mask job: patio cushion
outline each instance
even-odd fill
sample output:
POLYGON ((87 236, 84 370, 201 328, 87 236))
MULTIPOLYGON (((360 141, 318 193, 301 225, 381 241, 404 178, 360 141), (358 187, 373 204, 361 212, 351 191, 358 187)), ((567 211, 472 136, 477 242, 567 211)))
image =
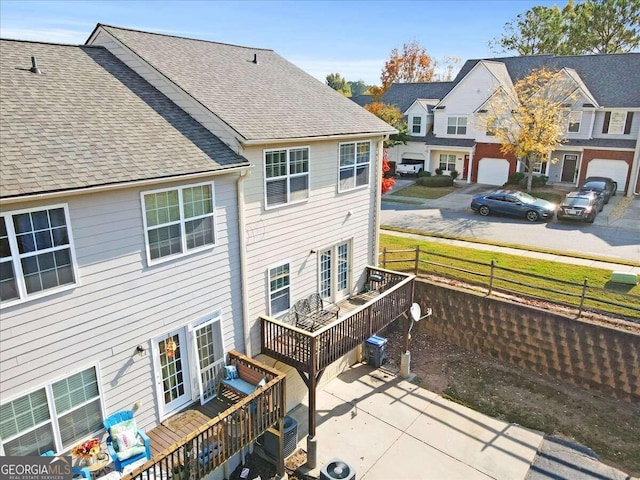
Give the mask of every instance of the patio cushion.
POLYGON ((138 429, 134 419, 130 419, 111 426, 111 434, 115 445, 118 458, 121 460, 127 459, 135 455, 142 453, 145 449, 144 443, 138 434, 138 429))
POLYGON ((225 380, 231 380, 238 379, 238 375, 237 368, 235 365, 228 365, 224 367, 225 373, 225 380))

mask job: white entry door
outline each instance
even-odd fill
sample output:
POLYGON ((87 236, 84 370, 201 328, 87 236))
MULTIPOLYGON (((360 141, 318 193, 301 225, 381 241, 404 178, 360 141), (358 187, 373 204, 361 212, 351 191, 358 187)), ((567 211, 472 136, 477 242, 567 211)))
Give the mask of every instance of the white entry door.
POLYGON ((221 379, 224 366, 225 357, 223 349, 220 316, 217 314, 212 317, 195 326, 192 331, 193 337, 193 344, 197 352, 196 366, 198 373, 197 379, 198 383, 200 402, 204 404, 216 396, 216 391, 219 380, 221 379))
POLYGON ((189 369, 187 338, 183 327, 153 340, 154 361, 156 369, 156 380, 159 405, 162 417, 184 406, 192 400, 192 396, 189 369))
POLYGON ((344 242, 320 251, 319 262, 319 279, 320 293, 323 299, 333 302, 335 302, 349 295, 350 275, 350 242, 344 242))

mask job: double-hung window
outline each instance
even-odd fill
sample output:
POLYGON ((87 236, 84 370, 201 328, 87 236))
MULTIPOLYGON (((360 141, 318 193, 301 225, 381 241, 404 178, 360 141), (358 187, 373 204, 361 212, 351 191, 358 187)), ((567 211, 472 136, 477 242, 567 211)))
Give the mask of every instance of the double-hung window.
POLYGON ((365 186, 369 184, 369 175, 371 160, 371 141, 365 141, 363 142, 343 143, 339 145, 339 192, 345 192, 360 187, 365 186))
POLYGON ((49 450, 60 452, 67 450, 79 442, 101 430, 103 421, 100 391, 95 367, 89 368, 47 385, 4 404, 0 405, 0 441, 3 455, 12 456, 32 456, 39 455, 49 450))
POLYGON ((290 268, 288 263, 287 263, 269 269, 269 299, 270 315, 275 316, 288 310, 291 304, 290 283, 290 268))
POLYGON ((142 193, 142 203, 144 214, 145 236, 148 263, 152 264, 164 258, 177 256, 210 247, 215 244, 214 192, 212 182, 184 187, 167 189, 142 193))
POLYGON ((602 133, 609 134, 629 134, 631 131, 631 127, 633 119, 633 112, 614 111, 612 112, 605 112, 605 116, 604 120, 602 133))
POLYGON ((309 198, 309 159, 310 151, 309 147, 298 147, 264 151, 266 208, 304 201, 309 198))
POLYGON ((450 172, 455 170, 456 162, 456 154, 440 154, 439 169, 445 172, 450 172))
POLYGON ((5 303, 24 300, 40 295, 44 292, 59 290, 77 283, 77 271, 68 213, 66 205, 59 205, 46 208, 25 210, 7 213, 0 216, 0 299, 5 303))
POLYGON ((467 117, 448 117, 447 122, 447 134, 458 135, 465 135, 467 132, 467 117))
POLYGON ((415 134, 420 134, 421 132, 422 117, 418 116, 414 116, 413 118, 412 116, 412 133, 415 134))
POLYGON ((578 133, 580 130, 581 121, 582 117, 582 111, 570 111, 568 117, 567 133, 578 133))

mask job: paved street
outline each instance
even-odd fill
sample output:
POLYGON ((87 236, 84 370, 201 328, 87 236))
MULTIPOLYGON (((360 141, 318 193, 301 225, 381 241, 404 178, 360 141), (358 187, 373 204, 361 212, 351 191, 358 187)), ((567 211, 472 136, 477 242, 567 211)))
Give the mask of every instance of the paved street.
MULTIPOLYGON (((552 221, 548 223, 530 223, 523 219, 490 216, 483 217, 473 213, 468 209, 474 186, 469 186, 460 193, 451 194, 436 200, 425 201, 423 205, 412 205, 383 201, 381 216, 381 224, 440 234, 504 242, 529 246, 629 260, 640 261, 640 223, 632 219, 623 223, 615 222, 608 224, 607 215, 614 203, 620 200, 620 195, 614 198, 594 224, 587 224, 552 221)), ((636 199, 633 206, 634 210, 640 204, 640 200, 636 199)))

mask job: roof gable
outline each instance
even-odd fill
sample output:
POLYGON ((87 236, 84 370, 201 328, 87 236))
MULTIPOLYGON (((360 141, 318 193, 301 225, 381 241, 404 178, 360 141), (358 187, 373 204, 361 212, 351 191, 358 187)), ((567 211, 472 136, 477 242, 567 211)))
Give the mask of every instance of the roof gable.
POLYGON ((102 47, 61 45, 7 40, 0 40, 0 163, 1 167, 0 190, 2 198, 100 186, 218 171, 240 166, 248 166, 248 161, 234 152, 187 114, 102 47), (30 73, 31 55, 36 57, 42 74, 30 73))
POLYGON ((268 140, 363 134, 380 134, 395 133, 394 129, 347 98, 306 73, 271 50, 252 48, 145 32, 98 24, 97 28, 107 32, 241 135, 246 140, 268 140))

